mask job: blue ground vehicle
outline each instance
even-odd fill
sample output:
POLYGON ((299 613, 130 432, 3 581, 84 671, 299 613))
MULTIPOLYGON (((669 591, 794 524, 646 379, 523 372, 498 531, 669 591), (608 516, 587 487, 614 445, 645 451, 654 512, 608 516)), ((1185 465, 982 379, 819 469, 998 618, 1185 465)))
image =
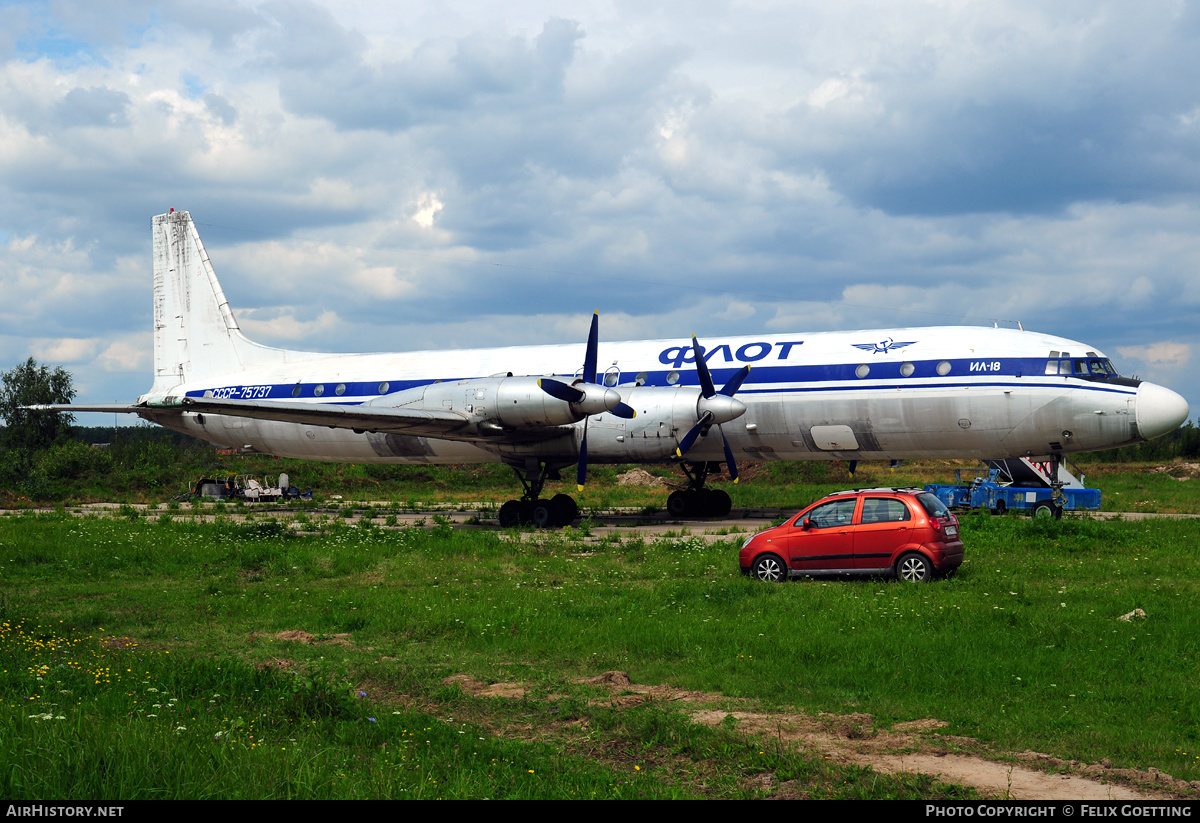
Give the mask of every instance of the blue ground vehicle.
MULTIPOLYGON (((1011 461, 988 461, 991 465, 977 469, 961 469, 956 471, 956 485, 926 484, 925 490, 935 495, 950 508, 966 509, 986 508, 999 515, 1011 510, 1028 510, 1035 516, 1058 516, 1049 484, 1039 485, 1038 478, 1044 478, 1044 474, 1033 465, 1033 471, 1013 471, 1013 467, 1004 464, 1011 461), (1022 474, 1026 476, 1018 482, 1014 482, 1014 475, 1020 478, 1022 474)), ((1073 483, 1063 488, 1063 511, 1099 510, 1101 506, 1101 490, 1084 488, 1081 481, 1072 477, 1073 483)))

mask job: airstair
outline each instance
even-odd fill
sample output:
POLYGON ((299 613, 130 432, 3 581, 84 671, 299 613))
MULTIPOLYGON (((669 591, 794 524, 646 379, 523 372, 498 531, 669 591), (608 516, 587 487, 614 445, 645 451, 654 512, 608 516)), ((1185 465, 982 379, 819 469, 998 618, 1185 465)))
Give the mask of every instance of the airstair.
MULTIPOLYGON (((1000 474, 999 482, 1019 487, 1042 488, 1051 488, 1053 478, 1051 461, 1036 461, 1022 457, 1006 459, 992 459, 983 461, 990 467, 998 470, 1000 474)), ((1075 464, 1064 458, 1060 460, 1057 479, 1063 483, 1062 489, 1083 489, 1085 476, 1075 464)))

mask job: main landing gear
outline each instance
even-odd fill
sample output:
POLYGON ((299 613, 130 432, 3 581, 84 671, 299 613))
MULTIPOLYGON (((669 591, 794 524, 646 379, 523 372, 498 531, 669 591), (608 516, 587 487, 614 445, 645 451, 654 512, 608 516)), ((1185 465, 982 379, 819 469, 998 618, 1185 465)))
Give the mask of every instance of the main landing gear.
MULTIPOLYGON (((1044 516, 1051 516, 1055 519, 1061 519, 1066 500, 1063 490, 1065 484, 1060 477, 1061 455, 1055 453, 1051 455, 1050 467, 1051 504, 1049 513, 1040 513, 1044 516)), ((1033 515, 1038 516, 1040 512, 1036 507, 1033 515)))
POLYGON ((547 479, 559 480, 559 467, 535 462, 524 467, 511 465, 526 491, 519 500, 509 500, 502 505, 499 512, 499 523, 501 527, 508 528, 523 525, 531 525, 541 528, 551 528, 569 525, 578 517, 579 511, 575 500, 567 494, 558 494, 548 500, 542 500, 539 496, 547 479))
POLYGON ((724 490, 707 488, 703 486, 710 473, 719 472, 722 466, 721 462, 688 463, 681 461, 680 466, 689 480, 686 488, 675 491, 667 498, 667 510, 672 517, 723 517, 731 511, 732 503, 730 496, 724 490))

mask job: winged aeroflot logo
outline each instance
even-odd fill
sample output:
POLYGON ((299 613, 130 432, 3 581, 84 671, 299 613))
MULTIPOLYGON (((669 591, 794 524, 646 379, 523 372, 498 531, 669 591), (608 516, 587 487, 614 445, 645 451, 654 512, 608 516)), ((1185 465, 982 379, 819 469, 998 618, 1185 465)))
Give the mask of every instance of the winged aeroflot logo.
POLYGON ((917 341, 896 342, 890 337, 876 343, 850 344, 858 349, 876 354, 883 353, 887 353, 892 350, 905 348, 917 341))

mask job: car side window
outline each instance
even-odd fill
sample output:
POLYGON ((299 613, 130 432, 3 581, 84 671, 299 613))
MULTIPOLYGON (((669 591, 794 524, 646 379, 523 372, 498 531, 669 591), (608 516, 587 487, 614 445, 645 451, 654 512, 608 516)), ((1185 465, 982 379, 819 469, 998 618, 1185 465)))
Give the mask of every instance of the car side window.
POLYGON ((865 498, 863 512, 861 521, 864 525, 873 523, 906 521, 912 518, 907 506, 900 500, 893 498, 865 498))
POLYGON ((807 517, 812 528, 826 528, 850 525, 857 501, 852 498, 847 500, 834 501, 820 506, 808 513, 807 517))

